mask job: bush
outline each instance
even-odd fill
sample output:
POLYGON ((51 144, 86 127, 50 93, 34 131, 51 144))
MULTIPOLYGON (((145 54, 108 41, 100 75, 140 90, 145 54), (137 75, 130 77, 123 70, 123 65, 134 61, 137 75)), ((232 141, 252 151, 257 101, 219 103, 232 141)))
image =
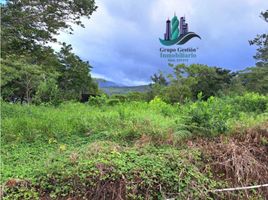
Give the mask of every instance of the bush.
MULTIPOLYGON (((99 142, 86 145, 80 149, 80 152, 75 155, 69 152, 56 164, 50 166, 41 173, 36 178, 35 184, 29 185, 27 191, 35 191, 38 187, 39 195, 44 194, 53 199, 58 198, 67 198, 71 196, 77 199, 148 199, 149 196, 153 200, 167 196, 171 197, 176 196, 181 199, 209 199, 208 188, 212 189, 219 184, 211 179, 210 173, 201 173, 197 167, 193 164, 200 162, 200 153, 197 151, 177 150, 169 147, 159 148, 148 146, 142 149, 138 148, 122 148, 119 144, 107 142, 99 142), (191 156, 191 162, 187 159, 191 156)), ((14 199, 16 194, 16 188, 12 188, 5 194, 8 199, 14 199)))
POLYGON ((198 101, 194 103, 189 106, 189 110, 187 111, 190 118, 190 122, 189 125, 192 125, 191 129, 200 133, 204 134, 208 136, 212 134, 225 133, 228 129, 226 121, 232 116, 232 106, 223 102, 219 99, 217 98, 211 97, 206 101, 198 101))
POLYGON ((102 95, 94 97, 93 96, 89 98, 88 104, 91 105, 96 105, 98 106, 105 105, 108 100, 108 99, 107 95, 103 94, 102 95))
POLYGON ((265 96, 253 93, 247 93, 242 96, 222 97, 224 98, 210 97, 207 101, 203 101, 199 100, 197 102, 190 104, 184 108, 188 116, 189 116, 187 124, 191 126, 191 130, 196 132, 200 134, 205 134, 206 136, 218 134, 225 133, 229 131, 231 127, 228 126, 228 121, 232 120, 232 121, 240 119, 241 113, 247 113, 245 114, 253 113, 254 116, 258 114, 262 113, 266 111, 266 107, 268 100, 267 96, 265 96))
MULTIPOLYGON (((1 168, 2 180, 1 184, 16 178, 30 183, 27 188, 16 188, 5 189, 6 199, 26 198, 25 195, 34 198, 38 195, 45 194, 53 199, 75 197, 80 198, 86 194, 93 195, 84 198, 94 199, 94 194, 104 195, 106 199, 117 194, 125 198, 143 199, 148 197, 148 189, 152 198, 173 197, 172 193, 176 193, 178 198, 183 199, 187 198, 197 199, 201 196, 205 199, 210 197, 206 189, 211 189, 220 182, 214 182, 209 173, 199 170, 206 168, 199 163, 202 157, 189 142, 190 137, 199 135, 211 137, 222 133, 227 134, 237 125, 250 126, 267 121, 267 97, 256 94, 246 94, 242 96, 222 97, 224 98, 212 97, 203 102, 201 93, 198 101, 179 105, 172 105, 165 103, 161 98, 156 97, 148 103, 135 101, 122 103, 117 99, 109 99, 105 96, 96 97, 87 104, 72 102, 64 102, 57 106, 41 105, 24 105, 1 102, 2 115, 1 138, 1 155, 5 165, 1 168)), ((261 141, 266 144, 266 139, 261 141)))
POLYGON ((121 102, 126 102, 127 100, 127 99, 126 95, 121 95, 117 94, 119 95, 113 95, 112 94, 111 99, 117 99, 121 102))
POLYGON ((148 100, 148 96, 147 93, 143 92, 130 92, 125 95, 125 96, 128 102, 129 101, 146 101, 148 100))
POLYGON ((240 96, 229 97, 228 99, 233 106, 234 107, 235 107, 237 111, 244 112, 249 112, 262 113, 266 111, 268 103, 268 97, 257 93, 245 93, 244 95, 240 96))
POLYGON ((109 99, 107 102, 107 104, 112 106, 115 105, 119 104, 120 102, 120 100, 118 99, 109 99))
POLYGON ((38 85, 36 94, 34 96, 33 101, 35 104, 48 103, 54 105, 58 105, 60 102, 60 91, 57 84, 56 80, 51 78, 43 81, 38 85))

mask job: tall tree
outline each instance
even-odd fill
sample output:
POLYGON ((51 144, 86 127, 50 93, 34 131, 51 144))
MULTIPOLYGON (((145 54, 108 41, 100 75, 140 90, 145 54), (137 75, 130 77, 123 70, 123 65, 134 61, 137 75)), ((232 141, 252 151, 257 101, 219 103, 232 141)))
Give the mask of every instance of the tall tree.
POLYGON ((261 93, 266 94, 268 93, 268 64, 263 64, 260 66, 248 68, 247 69, 240 72, 239 75, 241 81, 243 85, 246 89, 250 91, 257 92, 261 93))
MULTIPOLYGON (((257 61, 257 65, 259 66, 266 65, 267 67, 268 61, 268 33, 264 33, 260 35, 255 36, 257 37, 256 38, 250 41, 249 40, 250 45, 257 45, 258 47, 256 55, 254 57, 257 61)), ((268 23, 268 10, 261 12, 261 17, 264 21, 268 23)))
POLYGON ((153 84, 153 88, 154 96, 157 95, 169 103, 182 102, 186 100, 195 100, 200 92, 202 92, 202 98, 206 99, 212 96, 218 95, 222 91, 226 90, 232 85, 232 80, 236 73, 233 73, 229 70, 216 67, 210 67, 206 65, 196 64, 192 64, 188 66, 184 64, 175 65, 171 64, 170 65, 173 69, 173 73, 167 76, 169 77, 168 85, 163 87, 159 87, 159 76, 154 76, 154 79, 156 79, 155 84, 153 84))
POLYGON ((151 80, 152 80, 154 84, 158 84, 163 86, 167 86, 168 84, 168 83, 163 73, 162 72, 158 72, 160 73, 158 74, 155 73, 152 77, 151 75, 151 80))
MULTIPOLYGON (((239 76, 242 82, 246 89, 251 91, 263 93, 268 93, 268 33, 263 33, 265 34, 258 35, 255 39, 250 41, 251 46, 252 45, 256 45, 258 46, 256 55, 253 57, 257 60, 256 67, 247 68, 247 69, 240 72, 239 76)), ((261 17, 267 24, 268 22, 268 10, 265 10, 267 11, 261 13, 261 17)))
POLYGON ((35 0, 7 0, 5 4, 1 4, 1 17, 2 57, 12 54, 20 55, 23 54, 27 54, 35 52, 39 47, 44 45, 49 42, 56 42, 57 40, 55 36, 61 31, 66 31, 72 34, 72 24, 75 24, 84 27, 82 21, 82 17, 86 17, 89 18, 92 13, 97 9, 94 0, 41 0, 43 1, 35 0))
POLYGON ((80 94, 85 91, 89 91, 96 92, 97 87, 91 79, 90 72, 90 67, 88 63, 83 61, 77 56, 70 52, 72 48, 64 43, 63 50, 58 54, 47 44, 57 41, 56 36, 62 31, 73 32, 72 25, 84 26, 82 22, 82 18, 89 18, 97 8, 94 0, 41 0, 7 0, 5 4, 1 4, 1 36, 2 74, 1 81, 2 97, 7 100, 18 100, 30 102, 33 98, 39 102, 48 102, 59 97, 64 98, 64 95, 59 95, 60 93, 67 94, 77 99, 80 94))
POLYGON ((90 73, 90 69, 92 68, 89 64, 88 62, 83 61, 77 56, 73 53, 72 54, 72 49, 71 45, 66 45, 64 42, 61 50, 58 55, 61 64, 60 71, 59 82, 59 86, 64 92, 67 99, 70 98, 74 98, 79 99, 83 93, 91 93, 95 94, 97 89, 97 85, 96 84, 92 79, 90 73))
POLYGON ((34 95, 39 84, 43 79, 50 78, 55 78, 55 74, 47 73, 42 70, 42 66, 38 65, 30 64, 24 59, 18 59, 11 56, 1 61, 1 95, 5 100, 12 101, 21 101, 21 102, 25 101, 30 103, 34 95))
POLYGON ((205 100, 211 96, 216 96, 219 92, 229 88, 230 85, 233 77, 237 74, 233 73, 229 70, 216 67, 209 67, 205 65, 195 64, 191 64, 193 65, 188 66, 186 70, 188 75, 188 79, 192 78, 193 79, 195 80, 195 83, 191 85, 191 87, 192 93, 194 98, 197 98, 198 93, 202 91, 203 97, 205 100))

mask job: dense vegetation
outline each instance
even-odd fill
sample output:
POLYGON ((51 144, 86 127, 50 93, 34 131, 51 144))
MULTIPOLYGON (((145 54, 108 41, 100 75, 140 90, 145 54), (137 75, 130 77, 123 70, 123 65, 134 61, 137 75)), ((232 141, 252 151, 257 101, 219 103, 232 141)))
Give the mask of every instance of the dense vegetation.
MULTIPOLYGON (((18 1, 16 0, 8 0, 5 4, 1 4, 1 75, 1 96, 5 101, 37 104, 44 103, 49 103, 57 105, 61 102, 68 100, 81 100, 83 94, 91 95, 95 96, 99 94, 96 82, 91 77, 90 72, 91 68, 90 64, 86 61, 81 60, 78 56, 73 53, 71 45, 57 41, 56 35, 63 31, 72 33, 72 25, 75 24, 84 27, 81 18, 85 17, 89 18, 97 8, 95 4, 94 0, 72 1, 51 1, 47 0, 41 2, 33 0, 18 1), (60 52, 56 52, 47 44, 57 42, 62 46, 60 52)), ((135 100, 138 98, 148 101, 152 100, 156 96, 160 96, 166 103, 174 103, 178 102, 182 103, 188 100, 196 100, 199 92, 203 93, 203 99, 222 94, 240 93, 241 94, 246 91, 257 92, 264 94, 268 93, 268 71, 267 52, 268 38, 267 34, 261 34, 249 43, 258 46, 256 57, 257 63, 255 67, 248 68, 243 71, 235 72, 217 67, 210 67, 205 65, 197 64, 188 66, 182 65, 170 65, 173 69, 173 74, 165 76, 161 72, 152 76, 152 82, 150 91, 145 97, 143 93, 132 95, 135 100)), ((260 14, 264 20, 268 23, 268 10, 260 14)))
MULTIPOLYGON (((0 196, 4 199, 150 199, 165 199, 174 197, 180 199, 264 199, 268 194, 268 190, 263 188, 254 190, 217 193, 213 189, 266 183, 268 179, 268 155, 267 151, 268 137, 267 125, 268 117, 268 47, 268 34, 259 35, 249 43, 257 46, 256 66, 237 72, 201 64, 183 65, 170 65, 174 71, 167 76, 161 72, 152 76, 152 84, 143 92, 107 95, 99 90, 97 84, 91 77, 91 65, 73 53, 71 45, 58 42, 55 36, 62 31, 72 32, 72 24, 83 26, 81 18, 91 16, 97 8, 93 0, 44 1, 28 0, 7 0, 1 7, 1 162, 1 185, 0 196), (56 52, 48 45, 57 41, 61 46, 61 50, 56 52), (86 104, 79 103, 84 95, 91 96, 86 104)), ((268 23, 268 10, 260 15, 268 23)))
POLYGON ((38 104, 42 102, 50 102, 54 104, 67 100, 80 100, 82 93, 91 94, 97 94, 97 85, 92 79, 90 73, 91 67, 87 61, 83 61, 76 55, 72 51, 72 46, 64 43, 59 43, 62 47, 60 52, 55 52, 47 43, 57 42, 56 36, 61 31, 66 31, 72 33, 72 24, 84 26, 81 21, 81 17, 89 17, 96 9, 94 0, 75 1, 52 1, 48 0, 44 1, 27 0, 23 1, 11 0, 1 6, 1 72, 2 76, 1 83, 1 96, 5 101, 34 103, 38 104))
MULTIPOLYGON (((208 191, 216 188, 231 185, 226 179, 217 180, 210 169, 204 169, 206 160, 200 148, 186 145, 185 141, 193 140, 198 137, 210 138, 219 134, 229 136, 237 129, 244 130, 248 127, 263 123, 268 120, 268 97, 252 93, 241 96, 236 96, 220 98, 212 97, 205 101, 200 100, 182 105, 170 105, 157 98, 149 102, 128 102, 109 105, 109 99, 97 98, 89 104, 73 103, 65 103, 57 107, 45 106, 25 106, 9 104, 2 102, 2 153, 4 165, 2 171, 2 182, 7 182, 6 199, 28 199, 44 197, 56 198, 65 197, 96 199, 107 198, 111 199, 122 198, 138 199, 149 198, 159 198, 175 196, 181 198, 204 199, 213 198, 213 194, 208 191)), ((267 143, 267 136, 263 135, 261 139, 263 148, 267 143)), ((251 183, 262 180, 255 180, 251 183)), ((243 194, 234 194, 238 196, 243 194)), ((254 196, 263 194, 259 193, 254 196)))

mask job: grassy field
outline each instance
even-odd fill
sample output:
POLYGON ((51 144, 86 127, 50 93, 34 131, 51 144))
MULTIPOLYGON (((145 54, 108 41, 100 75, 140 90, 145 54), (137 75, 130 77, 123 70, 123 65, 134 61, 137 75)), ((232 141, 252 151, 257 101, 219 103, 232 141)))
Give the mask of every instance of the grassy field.
MULTIPOLYGON (((127 102, 110 105, 103 101, 95 105, 91 102, 84 104, 71 102, 62 104, 56 107, 45 105, 40 106, 12 104, 1 102, 2 117, 1 138, 2 163, 1 174, 2 194, 5 199, 126 199, 162 199, 174 197, 181 199, 225 199, 227 194, 215 194, 210 190, 244 184, 260 184, 267 176, 267 160, 253 157, 263 171, 262 177, 256 178, 252 172, 242 172, 237 181, 228 179, 228 174, 222 171, 223 175, 219 177, 218 168, 212 165, 213 151, 206 147, 220 144, 219 149, 215 149, 215 153, 224 154, 216 151, 221 149, 227 152, 230 142, 241 146, 248 138, 236 140, 237 134, 252 135, 251 127, 258 127, 254 130, 258 136, 258 141, 252 142, 264 150, 259 154, 267 152, 268 137, 267 132, 268 110, 268 97, 252 93, 248 93, 244 95, 220 98, 212 97, 206 101, 189 102, 183 105, 169 105, 157 98, 148 103, 144 102, 127 102)), ((254 199, 262 199, 267 193, 256 190, 248 193, 240 192, 228 194, 230 198, 237 199, 247 197, 254 199)), ((244 166, 256 167, 250 160, 244 166)))

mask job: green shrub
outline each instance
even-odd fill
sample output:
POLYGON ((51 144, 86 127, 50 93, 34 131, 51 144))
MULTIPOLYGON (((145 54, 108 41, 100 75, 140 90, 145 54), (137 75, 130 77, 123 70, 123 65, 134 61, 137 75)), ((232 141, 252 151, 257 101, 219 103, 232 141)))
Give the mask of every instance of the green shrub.
POLYGON ((54 105, 58 105, 60 102, 60 91, 58 87, 57 82, 55 79, 50 78, 50 79, 42 81, 38 86, 37 89, 36 93, 34 96, 33 101, 35 104, 48 103, 54 105))
POLYGON ((105 105, 108 99, 108 97, 104 94, 102 94, 102 95, 94 97, 93 96, 89 98, 88 104, 91 105, 99 105, 97 106, 105 105))
POLYGON ((117 99, 121 102, 126 102, 127 100, 127 99, 126 95, 122 95, 116 94, 118 95, 113 95, 112 94, 111 99, 117 99))
MULTIPOLYGON (((31 185, 27 192, 35 191, 37 187, 40 193, 44 193, 51 198, 63 198, 71 195, 78 199, 86 198, 90 197, 97 198, 97 194, 104 198, 113 195, 126 199, 130 198, 139 199, 145 199, 149 195, 151 199, 159 198, 163 198, 163 195, 173 197, 175 196, 181 199, 190 198, 198 199, 203 198, 209 199, 208 188, 211 189, 220 184, 212 180, 210 173, 201 173, 196 165, 200 160, 200 152, 194 150, 190 151, 186 150, 177 150, 169 147, 159 148, 151 146, 147 146, 143 148, 120 148, 119 144, 107 142, 101 142, 101 143, 85 145, 76 156, 76 160, 67 158, 73 155, 69 153, 61 160, 45 169, 35 177, 35 184, 31 185), (188 161, 188 156, 191 156, 192 162, 188 161), (109 187, 98 187, 101 185, 109 185, 109 187)), ((16 189, 14 188, 6 192, 6 199, 16 199, 16 189)))
POLYGON ((109 99, 107 102, 107 104, 112 106, 120 103, 120 100, 118 99, 109 99))
POLYGON ((189 106, 189 110, 187 112, 190 118, 190 122, 187 123, 193 127, 191 129, 196 131, 199 133, 204 134, 208 136, 212 134, 221 133, 225 133, 228 129, 227 125, 226 123, 228 118, 232 117, 232 106, 223 102, 218 98, 211 97, 206 101, 198 101, 194 103, 189 106))
POLYGON ((245 95, 239 96, 229 97, 227 98, 233 106, 234 107, 235 107, 237 111, 242 112, 247 112, 263 113, 268 107, 267 108, 268 101, 268 97, 257 93, 246 93, 245 95))
POLYGON ((201 134, 205 134, 206 136, 218 134, 225 133, 229 131, 231 127, 228 125, 228 121, 232 121, 239 120, 240 116, 240 113, 247 113, 248 116, 250 112, 254 116, 265 112, 268 99, 266 96, 261 95, 253 93, 247 93, 242 96, 222 97, 224 98, 210 97, 207 101, 203 101, 199 100, 184 107, 184 109, 188 116, 189 116, 187 124, 191 126, 191 130, 201 134))
POLYGON ((125 96, 127 100, 127 101, 131 102, 132 101, 148 101, 148 94, 144 92, 130 92, 125 95, 125 96))
POLYGON ((184 140, 197 135, 212 136, 223 133, 227 134, 238 125, 247 127, 267 121, 268 117, 267 110, 267 96, 250 93, 241 96, 221 97, 211 97, 206 101, 188 102, 184 104, 172 105, 165 103, 162 99, 157 97, 148 103, 135 101, 119 103, 117 98, 115 102, 109 103, 109 99, 105 96, 96 97, 87 104, 71 102, 64 102, 57 106, 43 105, 24 105, 1 102, 2 119, 1 130, 1 154, 4 165, 1 169, 2 183, 12 178, 17 178, 30 181, 31 185, 27 188, 13 188, 5 193, 5 199, 33 199, 42 193, 48 194, 52 199, 67 197, 77 194, 79 198, 89 191, 96 194, 99 184, 106 184, 113 188, 118 188, 116 184, 123 183, 128 198, 144 199, 148 188, 152 191, 152 198, 163 198, 163 192, 168 197, 173 197, 169 193, 179 194, 178 199, 190 198, 197 199, 204 194, 204 200, 210 197, 206 191, 221 183, 213 181, 209 173, 199 171, 201 155, 193 148, 189 148, 184 144, 184 140), (161 183, 162 194, 159 188, 161 183), (200 189, 195 191, 196 186, 200 189))

